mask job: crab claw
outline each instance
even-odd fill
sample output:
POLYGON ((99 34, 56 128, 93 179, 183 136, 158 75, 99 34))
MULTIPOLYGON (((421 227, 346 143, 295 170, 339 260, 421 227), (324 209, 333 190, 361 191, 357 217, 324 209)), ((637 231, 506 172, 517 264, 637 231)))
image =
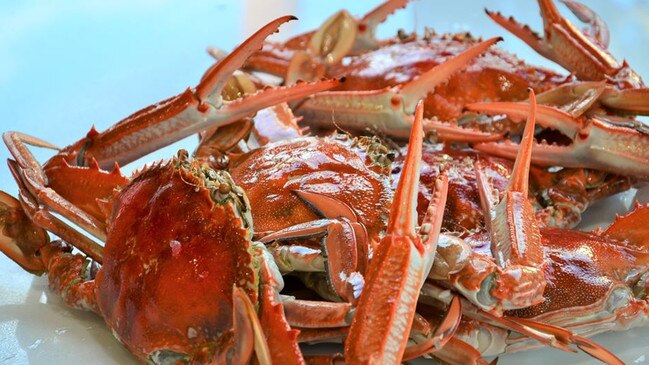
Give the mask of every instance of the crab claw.
POLYGON ((245 41, 230 54, 208 69, 197 86, 171 98, 138 111, 115 125, 108 130, 95 136, 93 141, 85 151, 85 158, 94 157, 102 169, 111 168, 115 162, 123 165, 157 149, 205 129, 226 125, 242 118, 253 114, 258 110, 286 101, 300 99, 314 93, 326 90, 336 86, 338 81, 332 80, 309 83, 300 83, 289 87, 267 88, 235 100, 225 100, 221 93, 234 71, 241 67, 248 57, 260 48, 265 38, 276 31, 280 25, 296 18, 291 16, 284 16, 270 22, 245 41))
MULTIPOLYGON (((544 24, 544 38, 540 37, 528 27, 518 23, 512 18, 507 18, 498 13, 487 11, 489 17, 522 40, 543 56, 559 64, 576 75, 579 79, 596 81, 615 76, 622 67, 606 49, 605 45, 595 38, 585 34, 563 17, 560 13, 552 0, 539 0, 539 5, 544 24)), ((579 15, 586 16, 586 11, 581 10, 579 15)), ((590 18, 595 19, 594 12, 590 11, 590 18)), ((576 6, 570 6, 571 10, 576 9, 576 6)), ((582 9, 586 8, 580 4, 582 9)))
POLYGON ((584 31, 585 34, 594 39, 604 48, 608 48, 610 40, 610 36, 608 27, 601 17, 591 9, 585 5, 576 1, 565 0, 561 0, 576 17, 588 26, 584 31))
MULTIPOLYGON (((649 128, 641 122, 630 119, 626 121, 614 121, 597 116, 576 118, 560 109, 554 107, 539 105, 537 111, 537 121, 543 127, 558 131, 571 141, 569 145, 547 144, 533 144, 532 162, 537 165, 588 168, 607 171, 617 174, 649 177, 649 128)), ((505 114, 515 121, 521 119, 528 107, 526 103, 506 102, 502 103, 475 103, 467 106, 467 109, 492 115, 505 114)), ((478 150, 506 158, 515 158, 519 145, 513 142, 507 141, 502 143, 481 143, 473 146, 478 150)))
POLYGON ((37 253, 42 246, 49 244, 49 237, 46 231, 41 228, 34 225, 24 211, 19 201, 11 196, 0 190, 0 250, 11 259, 27 271, 37 274, 43 273, 46 269, 42 260, 37 257, 37 253))
POLYGON ((528 118, 520 148, 512 172, 512 178, 502 199, 496 204, 487 176, 478 165, 476 170, 478 189, 486 218, 486 225, 491 235, 491 251, 496 263, 500 268, 497 280, 499 284, 492 292, 495 297, 500 298, 503 308, 508 309, 525 307, 543 302, 543 292, 546 284, 543 267, 544 263, 539 226, 531 203, 528 199, 528 183, 536 110, 535 93, 530 89, 530 101, 528 118))
MULTIPOLYGON (((362 53, 379 48, 382 43, 375 38, 376 27, 384 21, 387 17, 398 9, 406 6, 409 0, 388 0, 359 19, 355 18, 345 10, 340 11, 330 17, 315 31, 296 36, 282 44, 267 43, 264 48, 250 57, 245 66, 249 69, 269 73, 284 78, 284 83, 289 85, 294 83, 298 80, 309 81, 318 80, 326 74, 327 67, 339 63, 343 57, 362 53)), ((215 50, 209 50, 214 55, 221 55, 215 50)))
POLYGON ((345 360, 351 364, 372 363, 399 364, 403 356, 415 313, 419 292, 431 267, 441 224, 448 186, 448 180, 444 174, 437 181, 436 190, 427 214, 422 224, 421 233, 415 230, 417 215, 416 208, 423 135, 423 103, 419 103, 416 110, 408 152, 401 177, 395 194, 387 228, 387 235, 379 244, 368 267, 365 284, 359 302, 345 345, 345 360))
POLYGON ((322 235, 322 250, 326 257, 326 266, 327 278, 335 294, 341 299, 354 304, 363 285, 363 274, 367 265, 369 241, 365 228, 358 220, 355 212, 346 204, 328 196, 311 192, 298 190, 294 192, 326 218, 299 224, 274 232, 261 238, 260 242, 292 240, 322 235))
MULTIPOLYGON (((337 91, 321 93, 314 95, 299 106, 295 113, 304 117, 309 123, 329 128, 333 119, 339 127, 353 130, 376 129, 390 136, 401 138, 407 137, 413 123, 413 116, 417 102, 428 94, 434 91, 436 86, 447 81, 452 74, 462 69, 472 60, 484 52, 502 38, 491 38, 472 47, 460 54, 428 71, 410 82, 394 87, 377 90, 365 91, 337 91)), ((436 131, 441 139, 470 142, 500 139, 502 136, 464 128, 454 125, 433 120, 424 120, 423 125, 426 132, 436 131)))

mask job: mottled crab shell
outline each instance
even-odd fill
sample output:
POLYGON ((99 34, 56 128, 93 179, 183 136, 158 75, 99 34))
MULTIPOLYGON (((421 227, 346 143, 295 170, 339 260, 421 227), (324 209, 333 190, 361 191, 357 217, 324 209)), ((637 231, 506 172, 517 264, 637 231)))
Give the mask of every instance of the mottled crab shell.
POLYGON ((375 139, 365 138, 354 139, 342 134, 327 138, 305 137, 268 145, 254 150, 237 160, 230 170, 233 178, 246 192, 252 203, 252 214, 257 232, 276 231, 296 224, 323 218, 293 191, 299 190, 317 193, 328 196, 346 204, 356 213, 359 222, 365 226, 370 238, 377 240, 386 223, 392 196, 390 184, 389 168, 391 159, 386 148, 375 139))
POLYGON ((151 363, 174 363, 192 359, 197 362, 209 361, 214 349, 230 339, 232 320, 232 300, 233 286, 242 287, 255 304, 258 290, 258 267, 251 242, 252 231, 249 204, 243 190, 236 186, 227 172, 212 170, 193 161, 188 161, 179 154, 179 158, 146 168, 116 195, 104 253, 104 264, 96 278, 98 304, 106 322, 118 339, 139 359, 151 363))

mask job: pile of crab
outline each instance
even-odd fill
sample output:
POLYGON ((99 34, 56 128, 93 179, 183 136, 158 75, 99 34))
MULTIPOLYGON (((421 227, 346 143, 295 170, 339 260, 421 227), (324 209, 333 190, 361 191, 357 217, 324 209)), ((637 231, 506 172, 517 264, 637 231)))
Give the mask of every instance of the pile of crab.
POLYGON ((527 64, 493 45, 500 39, 479 40, 466 35, 404 34, 385 40, 375 39, 375 27, 408 1, 389 0, 359 20, 341 10, 318 29, 280 44, 264 40, 291 16, 272 21, 230 53, 211 52, 218 60, 196 87, 133 114, 102 133, 92 130, 76 143, 63 149, 15 131, 2 135, 13 157, 7 162, 20 190, 17 199, 0 191, 0 249, 23 268, 36 274, 47 273, 51 289, 73 307, 97 312, 133 356, 146 363, 397 363, 426 355, 451 364, 486 363, 483 357, 544 346, 575 352, 578 348, 606 363, 622 363, 616 356, 587 338, 594 334, 648 324, 649 315, 649 205, 640 205, 606 229, 590 232, 572 230, 592 201, 626 190, 649 177, 649 137, 646 127, 630 115, 649 112, 647 89, 630 67, 608 54, 606 25, 591 10, 577 2, 563 1, 588 27, 582 31, 563 18, 551 0, 538 0, 546 29, 543 38, 512 19, 488 11, 488 16, 570 72, 568 76, 527 64), (146 166, 127 179, 118 167, 194 133, 201 141, 192 156, 183 149, 173 159, 146 166), (344 354, 302 354, 299 343, 343 342, 344 354), (51 148, 58 152, 41 166, 27 146, 51 148), (257 72, 280 76, 282 85, 267 86, 257 72))

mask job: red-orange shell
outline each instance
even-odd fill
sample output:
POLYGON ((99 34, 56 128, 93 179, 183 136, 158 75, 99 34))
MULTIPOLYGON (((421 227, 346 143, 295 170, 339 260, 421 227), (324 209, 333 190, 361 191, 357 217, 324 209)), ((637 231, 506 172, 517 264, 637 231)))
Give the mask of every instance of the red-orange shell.
POLYGON ((282 143, 272 144, 252 151, 231 168, 232 177, 246 192, 251 202, 253 219, 256 233, 279 230, 293 225, 321 218, 309 205, 293 193, 294 189, 318 193, 334 198, 348 205, 357 215, 360 222, 365 225, 371 238, 378 239, 379 234, 384 228, 391 200, 390 178, 387 173, 380 172, 381 167, 373 166, 369 159, 369 153, 361 151, 366 147, 353 147, 354 140, 345 137, 337 138, 323 138, 305 137, 282 143))
POLYGON ((205 356, 216 341, 224 341, 222 334, 227 333, 232 324, 232 294, 234 285, 243 287, 252 299, 256 300, 258 278, 252 264, 250 233, 239 216, 241 208, 232 203, 218 204, 212 199, 219 186, 206 187, 207 175, 217 172, 176 160, 169 163, 148 168, 137 176, 116 197, 104 254, 104 264, 96 278, 98 304, 107 324, 130 351, 142 360, 163 350, 195 357, 205 356))

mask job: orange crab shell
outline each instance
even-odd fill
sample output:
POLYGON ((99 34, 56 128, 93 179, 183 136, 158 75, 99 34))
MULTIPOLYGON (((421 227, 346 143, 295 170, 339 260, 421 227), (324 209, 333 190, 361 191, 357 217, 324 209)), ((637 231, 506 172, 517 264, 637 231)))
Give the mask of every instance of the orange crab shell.
POLYGON ((154 357, 169 356, 176 358, 198 358, 208 356, 217 343, 227 342, 232 324, 232 294, 234 285, 242 287, 255 303, 257 298, 258 275, 251 252, 251 226, 245 216, 247 208, 245 197, 234 185, 227 187, 229 175, 201 167, 196 163, 175 159, 171 162, 147 168, 133 179, 116 197, 105 249, 104 264, 96 278, 98 304, 106 322, 120 341, 143 362, 154 357), (217 176, 227 176, 225 182, 213 179, 217 176))
POLYGON ((352 139, 342 135, 331 138, 304 137, 281 143, 272 144, 252 151, 235 162, 230 171, 234 180, 245 190, 252 204, 252 214, 257 232, 275 231, 297 224, 322 218, 305 202, 292 191, 299 190, 322 194, 347 204, 356 214, 360 223, 366 227, 369 237, 378 240, 379 234, 385 227, 385 221, 388 215, 392 192, 387 167, 389 158, 384 155, 379 144, 367 139, 352 139))

